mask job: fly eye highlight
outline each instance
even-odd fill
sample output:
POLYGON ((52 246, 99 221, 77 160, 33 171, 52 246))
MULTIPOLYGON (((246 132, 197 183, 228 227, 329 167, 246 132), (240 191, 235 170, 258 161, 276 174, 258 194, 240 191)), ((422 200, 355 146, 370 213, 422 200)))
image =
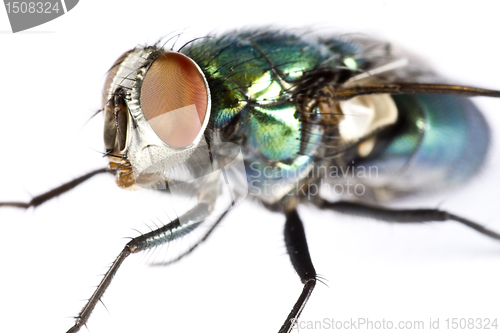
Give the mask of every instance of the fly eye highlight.
POLYGON ((209 104, 208 99, 207 86, 202 73, 194 61, 181 53, 167 52, 158 57, 153 63, 147 72, 141 87, 140 100, 142 110, 151 127, 162 141, 172 147, 179 148, 188 146, 195 141, 202 130, 209 104))

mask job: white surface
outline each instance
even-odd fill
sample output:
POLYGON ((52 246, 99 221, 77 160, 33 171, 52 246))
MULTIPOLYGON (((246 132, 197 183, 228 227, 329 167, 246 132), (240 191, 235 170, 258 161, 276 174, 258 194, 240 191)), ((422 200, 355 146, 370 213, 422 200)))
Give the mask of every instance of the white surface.
MULTIPOLYGON (((439 5, 418 1, 401 3, 396 1, 338 2, 207 1, 196 3, 145 0, 134 3, 83 0, 65 16, 23 33, 11 35, 5 12, 0 13, 1 63, 1 181, 0 200, 24 200, 106 163, 95 150, 101 150, 101 117, 83 125, 100 105, 100 94, 106 70, 124 51, 138 44, 150 43, 177 29, 187 28, 195 35, 203 35, 215 29, 223 31, 242 26, 276 25, 280 27, 311 27, 321 31, 364 32, 395 42, 422 56, 445 75, 474 86, 500 89, 497 7, 493 2, 443 2, 439 5)), ((428 329, 429 318, 444 320, 449 317, 500 318, 500 244, 452 223, 417 226, 397 226, 303 208, 299 211, 304 220, 312 257, 318 273, 328 281, 329 288, 319 283, 303 314, 301 321, 366 317, 372 320, 423 320, 428 329)), ((139 255, 128 258, 103 300, 109 312, 99 303, 89 322, 90 332, 277 332, 302 288, 289 262, 282 238, 283 217, 247 203, 236 208, 210 240, 191 256, 173 266, 156 270, 145 265, 151 255, 139 255)), ((144 224, 158 218, 165 221, 164 208, 140 193, 120 191, 109 176, 101 176, 35 210, 0 209, 1 240, 0 245, 0 332, 65 332, 98 283, 102 274, 127 241, 124 237, 137 235, 131 228, 148 231, 144 224)), ((475 219, 500 232, 499 177, 495 171, 500 160, 500 147, 497 142, 484 173, 462 190, 427 199, 405 201, 398 205, 408 207, 440 207, 475 219)), ((499 100, 478 98, 493 127, 499 132, 499 100)))

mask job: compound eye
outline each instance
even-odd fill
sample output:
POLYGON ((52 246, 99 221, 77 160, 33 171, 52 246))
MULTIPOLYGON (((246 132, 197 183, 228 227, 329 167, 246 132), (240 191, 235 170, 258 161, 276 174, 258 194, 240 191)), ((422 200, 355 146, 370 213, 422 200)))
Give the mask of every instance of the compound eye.
POLYGON ((208 102, 207 87, 202 74, 195 63, 185 55, 174 52, 167 52, 156 59, 147 72, 142 85, 140 96, 141 107, 146 118, 152 128, 162 141, 173 147, 179 148, 189 146, 200 133, 207 112, 208 102))

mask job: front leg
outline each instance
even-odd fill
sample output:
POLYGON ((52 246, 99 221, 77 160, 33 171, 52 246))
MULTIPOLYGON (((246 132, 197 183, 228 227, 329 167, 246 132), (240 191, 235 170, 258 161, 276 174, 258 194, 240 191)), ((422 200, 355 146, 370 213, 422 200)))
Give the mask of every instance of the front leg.
MULTIPOLYGON (((131 254, 139 252, 156 247, 162 244, 167 243, 184 236, 198 227, 203 222, 196 222, 180 223, 177 219, 164 226, 135 238, 128 243, 117 257, 106 273, 94 292, 78 315, 75 318, 75 324, 66 333, 73 333, 78 332, 82 326, 85 326, 96 305, 101 299, 124 260, 131 254)), ((207 206, 200 204, 184 215, 187 220, 199 221, 200 216, 206 216, 207 206)))

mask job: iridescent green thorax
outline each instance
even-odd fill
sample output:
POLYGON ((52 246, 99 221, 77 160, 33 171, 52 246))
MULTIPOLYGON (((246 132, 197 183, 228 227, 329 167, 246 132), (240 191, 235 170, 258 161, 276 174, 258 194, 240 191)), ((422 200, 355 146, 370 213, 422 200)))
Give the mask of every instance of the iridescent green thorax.
MULTIPOLYGON (((214 97, 211 123, 214 129, 222 129, 231 136, 225 139, 236 140, 244 140, 254 154, 273 162, 285 162, 291 165, 300 152, 301 129, 302 125, 297 114, 296 106, 290 100, 294 89, 303 78, 305 73, 322 67, 334 68, 340 66, 357 67, 360 60, 355 60, 355 55, 360 53, 359 47, 352 43, 336 39, 331 39, 323 42, 301 36, 276 32, 251 32, 247 31, 207 40, 191 46, 185 53, 195 60, 205 72, 214 97)), ((320 140, 320 136, 312 136, 306 145, 313 146, 320 140)))
POLYGON ((364 65, 363 50, 360 44, 340 38, 333 38, 325 40, 280 32, 245 31, 240 33, 232 33, 219 38, 205 39, 188 47, 184 52, 196 62, 205 73, 211 90, 212 98, 212 110, 209 128, 223 141, 231 141, 241 145, 244 154, 249 181, 257 179, 272 183, 287 184, 270 201, 277 200, 285 193, 290 185, 296 183, 308 173, 316 157, 325 154, 324 142, 325 128, 307 127, 301 119, 295 102, 292 97, 297 87, 303 83, 306 74, 325 68, 349 73, 348 77, 340 78, 345 81, 349 76, 357 74, 357 70, 364 65))

